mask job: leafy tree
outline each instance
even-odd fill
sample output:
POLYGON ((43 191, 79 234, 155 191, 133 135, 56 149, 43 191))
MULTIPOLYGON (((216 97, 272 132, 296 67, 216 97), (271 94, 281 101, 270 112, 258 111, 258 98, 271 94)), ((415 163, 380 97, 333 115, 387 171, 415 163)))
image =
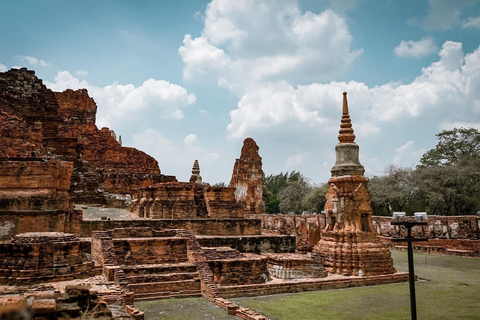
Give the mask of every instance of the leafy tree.
POLYGON ((368 185, 368 188, 372 196, 372 208, 376 215, 389 215, 394 211, 413 211, 411 207, 412 200, 418 195, 419 191, 413 169, 409 168, 402 168, 392 165, 385 168, 385 175, 380 177, 376 176, 371 179, 368 185))
POLYGON ((322 186, 314 188, 311 192, 305 195, 302 200, 302 204, 306 211, 320 213, 324 208, 326 200, 325 196, 329 188, 329 184, 325 182, 322 186))
POLYGON ((285 213, 292 212, 298 214, 300 214, 307 209, 306 208, 302 200, 312 189, 311 187, 305 179, 300 180, 296 180, 288 182, 286 187, 282 189, 279 193, 278 198, 280 202, 279 207, 280 211, 285 213))
POLYGON ((419 167, 416 171, 418 183, 421 194, 425 201, 426 209, 430 214, 447 215, 460 215, 473 214, 480 209, 480 159, 476 159, 471 157, 463 157, 455 163, 446 166, 426 167, 419 167))
POLYGON ((432 149, 425 153, 420 160, 420 165, 426 167, 431 167, 454 164, 464 157, 472 157, 477 159, 480 158, 480 132, 474 128, 455 128, 451 130, 444 130, 437 134, 436 134, 438 141, 437 145, 432 149))
POLYGON ((228 187, 228 185, 224 182, 219 182, 212 185, 214 187, 228 187))
POLYGON ((269 175, 265 177, 264 176, 263 194, 266 212, 272 214, 280 212, 280 202, 279 195, 280 191, 287 187, 289 182, 298 181, 306 181, 306 179, 300 172, 296 171, 292 171, 291 173, 288 172, 275 175, 269 175))

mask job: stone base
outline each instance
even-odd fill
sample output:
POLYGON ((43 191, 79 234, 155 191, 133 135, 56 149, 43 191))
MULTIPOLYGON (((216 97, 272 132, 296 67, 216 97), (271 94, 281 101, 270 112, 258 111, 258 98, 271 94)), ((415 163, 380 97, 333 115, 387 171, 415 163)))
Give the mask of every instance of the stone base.
POLYGON ((379 239, 375 232, 363 232, 355 233, 322 231, 322 238, 314 248, 314 252, 319 254, 323 260, 324 267, 328 274, 335 274, 361 276, 369 276, 387 274, 392 274, 396 272, 389 250, 379 239))

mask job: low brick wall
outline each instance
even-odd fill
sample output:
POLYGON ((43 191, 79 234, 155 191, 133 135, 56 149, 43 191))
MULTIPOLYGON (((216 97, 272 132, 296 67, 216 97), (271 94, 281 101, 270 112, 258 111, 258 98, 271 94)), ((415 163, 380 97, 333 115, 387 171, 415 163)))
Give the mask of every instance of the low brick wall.
POLYGON ((222 297, 227 298, 266 295, 284 293, 290 293, 308 291, 326 290, 362 286, 366 286, 402 282, 408 281, 408 272, 398 272, 394 274, 374 276, 334 278, 336 279, 326 278, 307 279, 300 281, 286 281, 279 283, 270 283, 247 285, 230 286, 226 287, 220 287, 220 293, 222 297))
MULTIPOLYGON (((414 236, 421 236, 430 238, 451 239, 480 239, 480 216, 475 216, 472 215, 468 216, 428 216, 427 220, 428 226, 417 226, 412 228, 412 232, 414 236)), ((406 236, 406 229, 399 226, 391 226, 392 217, 374 216, 372 219, 372 224, 379 235, 388 237, 393 236, 397 236, 402 237, 406 236)))
MULTIPOLYGON (((413 243, 413 247, 414 251, 427 253, 453 255, 475 257, 480 257, 480 240, 449 239, 430 239, 425 242, 419 242, 413 243)), ((407 242, 398 242, 392 243, 390 238, 383 237, 382 241, 394 248, 400 250, 407 250, 407 242)))
POLYGON ((231 236, 225 237, 203 236, 197 236, 198 241, 202 247, 230 247, 238 250, 242 252, 259 254, 264 253, 291 253, 295 252, 295 236, 285 235, 260 235, 256 236, 231 236))
POLYGON ((261 219, 143 219, 141 220, 82 220, 81 233, 81 237, 90 237, 93 231, 104 231, 117 228, 136 227, 150 227, 157 230, 168 229, 184 229, 196 235, 261 235, 261 219))
POLYGON ((38 210, 34 210, 30 211, 16 211, 0 212, 0 241, 9 239, 18 234, 30 232, 60 232, 71 233, 76 235, 80 235, 80 232, 82 220, 82 211, 76 210, 46 210, 42 211, 38 210))

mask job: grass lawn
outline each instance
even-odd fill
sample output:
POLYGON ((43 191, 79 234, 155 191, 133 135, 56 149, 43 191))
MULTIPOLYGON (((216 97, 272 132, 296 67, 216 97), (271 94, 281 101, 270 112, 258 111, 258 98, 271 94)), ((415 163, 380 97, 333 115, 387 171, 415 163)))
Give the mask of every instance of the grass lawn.
POLYGON ((228 315, 227 311, 219 307, 203 298, 185 298, 183 299, 170 299, 151 301, 145 301, 135 302, 135 306, 145 312, 145 320, 216 320, 239 320, 237 317, 228 315))
MULTIPOLYGON (((409 290, 408 283, 393 284, 335 290, 310 292, 294 294, 286 294, 248 298, 238 298, 232 299, 238 304, 255 310, 266 316, 276 320, 311 319, 319 320, 324 319, 410 319, 409 290)), ((418 319, 480 319, 480 259, 414 253, 415 271, 419 278, 416 284, 417 306, 417 313, 418 319)), ((392 254, 397 270, 408 271, 407 252, 393 251, 392 254)))
MULTIPOLYGON (((317 320, 326 319, 330 320, 353 319, 410 319, 409 290, 408 283, 393 284, 335 290, 276 295, 247 298, 237 298, 231 299, 243 307, 248 307, 274 320, 317 320)), ((415 271, 419 278, 416 285, 418 319, 480 319, 480 259, 414 253, 415 271)), ((219 320, 230 320, 239 319, 228 315, 226 311, 202 298, 191 298, 189 299, 174 299, 134 303, 145 313, 145 320, 161 319, 202 320, 212 319, 219 320)), ((406 252, 393 251, 392 254, 397 270, 408 271, 406 252)))

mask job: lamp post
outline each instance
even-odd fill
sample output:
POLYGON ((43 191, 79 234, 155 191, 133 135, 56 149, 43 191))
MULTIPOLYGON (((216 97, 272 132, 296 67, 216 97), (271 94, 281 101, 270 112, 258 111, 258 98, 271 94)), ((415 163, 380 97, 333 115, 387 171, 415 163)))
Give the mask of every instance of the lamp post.
POLYGON ((415 278, 414 267, 412 242, 427 241, 429 240, 426 238, 414 238, 411 233, 412 226, 427 225, 427 221, 420 221, 404 220, 402 221, 392 221, 390 225, 394 225, 405 226, 407 229, 407 237, 403 238, 394 238, 390 241, 395 242, 407 242, 408 246, 408 258, 409 280, 410 294, 411 316, 411 320, 417 320, 416 309, 415 284, 415 278))

